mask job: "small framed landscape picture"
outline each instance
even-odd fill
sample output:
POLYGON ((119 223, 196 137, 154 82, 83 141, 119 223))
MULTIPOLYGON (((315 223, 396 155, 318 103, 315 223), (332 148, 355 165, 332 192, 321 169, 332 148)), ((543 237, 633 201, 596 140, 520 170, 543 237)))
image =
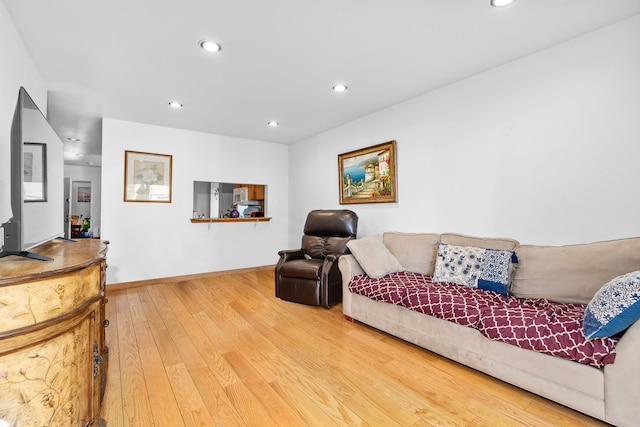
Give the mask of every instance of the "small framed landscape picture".
POLYGON ((340 204, 374 203, 397 202, 396 157, 396 140, 387 142, 338 155, 339 168, 340 204))
POLYGON ((81 203, 91 202, 91 187, 78 187, 77 192, 77 201, 81 203))
POLYGON ((124 202, 150 202, 171 203, 172 197, 172 155, 167 155, 133 151, 125 151, 124 195, 124 202))
POLYGON ((23 170, 24 202, 47 202, 47 183, 46 144, 40 143, 25 142, 23 145, 23 170))

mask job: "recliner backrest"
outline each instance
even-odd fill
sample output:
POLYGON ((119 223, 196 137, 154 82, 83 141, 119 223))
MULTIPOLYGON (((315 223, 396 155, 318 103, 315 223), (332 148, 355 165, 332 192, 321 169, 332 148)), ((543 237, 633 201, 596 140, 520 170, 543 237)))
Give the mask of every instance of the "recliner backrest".
POLYGON ((305 254, 312 258, 320 259, 330 254, 341 254, 350 253, 346 245, 349 240, 356 239, 358 218, 354 211, 346 210, 314 210, 309 213, 306 220, 304 230, 304 235, 302 239, 302 249, 305 254))

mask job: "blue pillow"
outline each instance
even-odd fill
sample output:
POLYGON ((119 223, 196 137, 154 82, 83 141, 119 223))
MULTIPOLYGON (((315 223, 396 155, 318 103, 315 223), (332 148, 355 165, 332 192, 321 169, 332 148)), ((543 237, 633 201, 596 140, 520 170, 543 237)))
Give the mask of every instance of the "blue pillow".
POLYGON ((479 288, 496 292, 506 297, 509 297, 510 275, 510 264, 513 260, 514 252, 510 250, 485 249, 485 252, 482 261, 481 271, 477 283, 479 288))
POLYGON ((586 339, 608 337, 623 331, 640 318, 640 271, 635 271, 617 277, 606 284, 597 292, 587 306, 584 316, 583 329, 586 339))

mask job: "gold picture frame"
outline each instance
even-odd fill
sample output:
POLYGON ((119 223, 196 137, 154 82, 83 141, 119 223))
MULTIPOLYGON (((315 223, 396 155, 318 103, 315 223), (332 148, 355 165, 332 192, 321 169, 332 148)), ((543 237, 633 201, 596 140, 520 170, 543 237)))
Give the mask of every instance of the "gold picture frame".
POLYGON ((392 140, 384 143, 345 153, 338 155, 339 170, 340 204, 379 203, 391 203, 397 201, 396 154, 396 141, 392 140))
POLYGON ((124 202, 142 202, 171 203, 172 199, 172 156, 170 155, 133 151, 125 151, 124 194, 124 202))

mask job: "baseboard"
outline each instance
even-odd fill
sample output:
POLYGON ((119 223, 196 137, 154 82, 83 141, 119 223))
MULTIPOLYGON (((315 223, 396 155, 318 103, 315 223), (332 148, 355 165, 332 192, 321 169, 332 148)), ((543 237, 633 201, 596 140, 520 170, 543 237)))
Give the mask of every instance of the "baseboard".
POLYGON ((124 282, 106 285, 106 292, 151 285, 201 279, 218 276, 236 274, 242 274, 255 271, 268 270, 273 270, 276 265, 267 265, 265 266, 261 266, 238 269, 201 273, 188 275, 167 277, 128 282, 124 282))

